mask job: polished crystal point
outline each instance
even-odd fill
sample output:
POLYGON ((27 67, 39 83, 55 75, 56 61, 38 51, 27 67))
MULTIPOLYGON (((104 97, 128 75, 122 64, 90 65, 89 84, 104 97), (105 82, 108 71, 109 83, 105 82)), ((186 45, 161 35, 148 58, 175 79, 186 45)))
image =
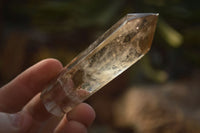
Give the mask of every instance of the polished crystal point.
POLYGON ((124 71, 132 65, 142 57, 150 49, 154 34, 156 26, 158 14, 150 13, 137 13, 135 14, 128 14, 120 20, 101 36, 92 44, 84 51, 76 57, 65 67, 57 78, 42 92, 41 97, 44 104, 47 110, 53 114, 57 116, 61 116, 66 113, 72 108, 78 104, 82 102, 101 88, 124 71))

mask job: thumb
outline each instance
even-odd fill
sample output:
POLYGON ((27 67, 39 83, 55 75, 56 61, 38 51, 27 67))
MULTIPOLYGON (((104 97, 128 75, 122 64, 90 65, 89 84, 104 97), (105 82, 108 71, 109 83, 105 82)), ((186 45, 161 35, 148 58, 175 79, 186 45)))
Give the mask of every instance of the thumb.
POLYGON ((0 133, 24 133, 31 128, 33 120, 32 119, 30 115, 27 114, 29 113, 24 112, 14 113, 16 114, 11 114, 0 112, 0 133))

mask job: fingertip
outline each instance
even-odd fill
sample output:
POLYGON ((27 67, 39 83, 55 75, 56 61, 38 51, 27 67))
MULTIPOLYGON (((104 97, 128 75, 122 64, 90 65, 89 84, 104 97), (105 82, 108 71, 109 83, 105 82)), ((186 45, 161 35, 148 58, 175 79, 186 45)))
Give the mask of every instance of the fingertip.
POLYGON ((20 111, 23 107, 30 100, 37 94, 42 91, 47 84, 60 73, 63 67, 61 63, 61 62, 56 59, 48 58, 50 59, 47 59, 43 60, 29 68, 19 75, 14 79, 6 85, 1 88, 0 91, 0 111, 11 113, 14 113, 20 111))
POLYGON ((46 69, 46 66, 50 68, 49 69, 59 70, 63 68, 63 67, 62 63, 58 60, 53 58, 49 58, 45 59, 40 62, 39 63, 43 64, 46 69))
POLYGON ((88 121, 88 126, 92 124, 92 123, 96 117, 96 114, 94 110, 89 104, 85 103, 81 103, 78 107, 81 111, 82 108, 82 115, 85 116, 87 117, 85 118, 91 118, 89 120, 91 121, 88 121))
POLYGON ((81 123, 77 121, 72 121, 74 120, 67 122, 66 125, 62 126, 60 126, 54 130, 54 133, 87 133, 87 129, 84 124, 81 123))
MULTIPOLYGON (((37 71, 36 67, 37 68, 40 68, 38 69, 40 72, 41 70, 43 74, 44 72, 47 76, 44 77, 50 76, 48 77, 52 77, 56 75, 61 71, 63 67, 62 63, 58 60, 53 58, 47 58, 49 59, 45 59, 39 62, 31 68, 35 68, 36 71, 37 71)), ((37 72, 35 72, 36 75, 37 72)))
POLYGON ((85 103, 81 103, 67 114, 67 118, 70 122, 72 120, 77 121, 82 123, 87 127, 89 127, 92 123, 94 120, 96 116, 94 109, 89 105, 85 103))

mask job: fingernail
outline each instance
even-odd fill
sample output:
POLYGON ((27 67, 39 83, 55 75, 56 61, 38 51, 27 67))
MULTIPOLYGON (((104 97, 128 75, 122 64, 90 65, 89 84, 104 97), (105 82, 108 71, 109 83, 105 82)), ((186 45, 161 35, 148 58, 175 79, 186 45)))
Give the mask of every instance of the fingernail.
POLYGON ((23 118, 21 114, 19 113, 15 113, 17 114, 12 114, 9 116, 10 118, 11 123, 14 127, 19 128, 22 126, 23 118))

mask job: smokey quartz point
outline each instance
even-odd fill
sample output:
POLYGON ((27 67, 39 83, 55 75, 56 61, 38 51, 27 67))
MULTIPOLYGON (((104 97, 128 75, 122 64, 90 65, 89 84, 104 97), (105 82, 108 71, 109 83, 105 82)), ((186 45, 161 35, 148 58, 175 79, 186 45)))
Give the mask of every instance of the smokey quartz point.
POLYGON ((156 26, 158 14, 150 13, 138 13, 134 14, 128 14, 120 20, 101 36, 84 51, 76 57, 64 68, 60 74, 41 94, 41 98, 47 110, 51 113, 57 116, 61 116, 71 110, 73 107, 82 102, 101 88, 120 74, 132 65, 142 57, 148 52, 151 46, 156 26))

